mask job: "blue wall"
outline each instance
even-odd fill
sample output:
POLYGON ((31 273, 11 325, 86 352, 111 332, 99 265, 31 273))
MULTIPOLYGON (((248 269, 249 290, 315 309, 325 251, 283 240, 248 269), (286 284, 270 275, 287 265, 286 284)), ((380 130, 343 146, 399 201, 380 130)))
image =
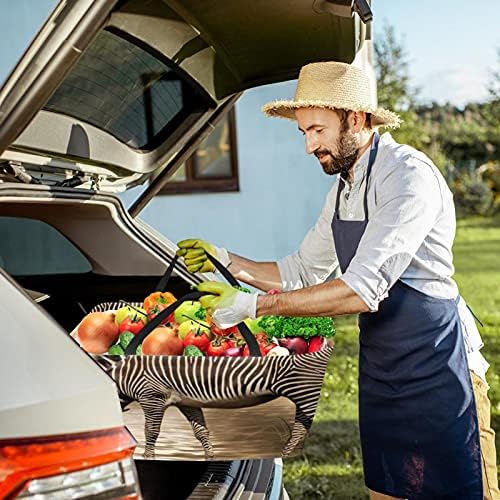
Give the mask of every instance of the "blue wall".
POLYGON ((2 42, 0 45, 0 83, 1 85, 14 67, 21 55, 25 51, 47 17, 57 4, 57 0, 24 0, 20 1, 4 0, 0 0, 0 31, 2 34, 2 42))
MULTIPOLYGON (((220 246, 224 246, 234 252, 256 260, 274 260, 295 250, 318 216, 334 179, 324 174, 317 158, 306 156, 303 138, 295 123, 287 120, 268 118, 259 110, 264 103, 280 98, 290 98, 294 94, 295 81, 247 91, 236 104, 236 114, 240 191, 233 193, 215 193, 184 195, 164 195, 152 200, 139 217, 175 242, 186 237, 200 237, 220 246)), ((131 192, 122 197, 124 201, 132 199, 131 192)))

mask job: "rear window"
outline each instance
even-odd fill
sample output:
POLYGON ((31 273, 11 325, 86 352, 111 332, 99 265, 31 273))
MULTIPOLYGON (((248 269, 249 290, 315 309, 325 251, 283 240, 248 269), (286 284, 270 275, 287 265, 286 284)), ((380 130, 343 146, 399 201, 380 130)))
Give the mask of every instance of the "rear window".
POLYGON ((102 31, 86 51, 45 106, 46 110, 71 116, 95 126, 111 134, 121 141, 132 147, 139 149, 152 149, 191 115, 201 112, 209 105, 208 98, 199 91, 194 84, 172 66, 170 62, 149 48, 143 47, 126 39, 121 35, 108 31, 102 31))
POLYGON ((41 221, 23 218, 7 217, 0 217, 0 266, 13 276, 21 276, 51 274, 84 273, 91 271, 91 265, 84 255, 75 246, 53 227, 41 221))

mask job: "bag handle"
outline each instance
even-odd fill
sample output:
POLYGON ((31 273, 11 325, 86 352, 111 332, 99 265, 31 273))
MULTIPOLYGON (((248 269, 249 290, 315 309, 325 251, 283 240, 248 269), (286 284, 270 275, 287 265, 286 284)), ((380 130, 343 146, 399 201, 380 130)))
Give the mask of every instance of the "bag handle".
POLYGON ((156 288, 151 292, 159 291, 163 292, 166 291, 166 288, 171 276, 174 269, 176 263, 178 259, 177 255, 174 254, 174 256, 171 261, 167 268, 162 277, 156 286, 156 288))
MULTIPOLYGON (((168 306, 156 316, 136 334, 125 350, 125 355, 135 354, 137 348, 145 338, 150 333, 157 327, 185 301, 194 301, 207 294, 196 291, 187 294, 168 306)), ((255 337, 245 323, 241 322, 237 326, 249 348, 249 354, 252 356, 261 356, 260 348, 255 337)), ((240 286, 238 281, 234 277, 216 258, 207 253, 208 258, 232 286, 240 286)), ((170 278, 178 257, 175 255, 157 286, 164 288, 158 288, 159 291, 164 291, 170 278)))

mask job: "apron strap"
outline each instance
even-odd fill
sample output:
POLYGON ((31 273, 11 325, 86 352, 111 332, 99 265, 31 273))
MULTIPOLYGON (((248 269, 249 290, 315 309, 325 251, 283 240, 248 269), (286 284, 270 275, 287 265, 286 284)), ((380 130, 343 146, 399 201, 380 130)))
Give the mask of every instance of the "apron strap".
POLYGON ((366 176, 366 180, 364 198, 364 208, 365 220, 368 220, 368 182, 372 169, 374 163, 377 155, 379 142, 380 138, 379 134, 375 131, 374 134, 371 148, 370 152, 369 159, 366 176))
MULTIPOLYGON (((368 180, 374 163, 377 155, 379 142, 380 138, 379 134, 375 130, 373 137, 369 158, 367 169, 365 190, 364 197, 364 220, 367 221, 368 219, 368 180)), ((339 184, 337 192, 336 202, 335 209, 335 216, 339 219, 338 212, 339 208, 340 196, 343 190, 345 181, 341 182, 339 178, 339 184)))
POLYGON ((477 316, 472 309, 467 303, 466 305, 467 307, 471 313, 474 319, 478 322, 480 326, 484 328, 484 324, 482 322, 477 316))

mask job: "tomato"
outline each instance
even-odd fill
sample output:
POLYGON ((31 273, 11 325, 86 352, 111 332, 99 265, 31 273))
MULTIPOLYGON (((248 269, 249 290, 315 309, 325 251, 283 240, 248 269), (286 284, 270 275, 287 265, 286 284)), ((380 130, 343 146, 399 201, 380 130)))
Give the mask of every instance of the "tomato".
POLYGON ((183 339, 183 343, 184 347, 189 345, 193 345, 197 347, 203 351, 207 351, 210 343, 210 339, 208 335, 204 332, 190 330, 183 339))
POLYGON ((208 356, 222 356, 229 347, 234 347, 234 343, 229 340, 225 340, 221 337, 217 337, 216 339, 210 342, 206 351, 208 356))
POLYGON ((145 325, 145 322, 141 319, 135 320, 135 321, 129 317, 125 317, 121 322, 119 326, 119 332, 128 331, 134 334, 135 335, 140 332, 145 325))
POLYGON ((240 332, 236 326, 235 326, 224 329, 218 327, 214 324, 213 323, 209 326, 212 332, 215 336, 224 336, 233 335, 240 332))
MULTIPOLYGON (((263 334, 257 334, 256 336, 259 348, 260 351, 262 356, 266 356, 269 351, 275 347, 276 347, 276 344, 268 342, 266 334, 262 333, 263 334)), ((250 355, 250 351, 248 345, 245 345, 243 351, 243 356, 248 356, 250 355)))
POLYGON ((259 343, 268 344, 267 334, 263 332, 261 333, 259 333, 255 334, 255 337, 258 342, 259 343))
POLYGON ((267 353, 268 353, 278 345, 274 343, 270 343, 268 344, 263 346, 265 354, 263 355, 267 355, 267 353))
POLYGON ((173 294, 169 292, 152 292, 144 301, 144 308, 147 312, 157 304, 164 304, 169 305, 177 300, 173 294))
MULTIPOLYGON (((155 304, 149 309, 147 311, 148 318, 150 321, 171 304, 157 302, 156 304, 155 304)), ((161 323, 161 324, 170 323, 174 323, 175 321, 175 311, 174 311, 164 319, 161 323)))

